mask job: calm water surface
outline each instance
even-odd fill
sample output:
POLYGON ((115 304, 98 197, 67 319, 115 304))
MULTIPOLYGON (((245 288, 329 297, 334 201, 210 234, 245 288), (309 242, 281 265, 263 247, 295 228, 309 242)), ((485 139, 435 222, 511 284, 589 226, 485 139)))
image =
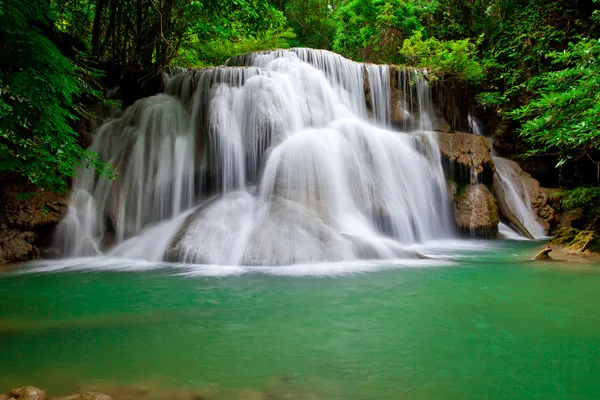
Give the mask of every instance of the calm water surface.
POLYGON ((370 269, 357 264, 254 270, 218 267, 158 268, 132 262, 112 262, 108 268, 88 259, 66 269, 56 265, 31 267, 16 273, 0 275, 0 394, 19 385, 30 384, 47 389, 53 395, 67 394, 98 381, 114 385, 149 384, 177 388, 215 388, 215 399, 242 399, 245 393, 267 393, 284 389, 291 399, 445 399, 450 400, 513 399, 600 399, 600 265, 583 267, 525 262, 537 244, 522 242, 497 242, 478 249, 458 248, 452 244, 436 252, 453 255, 454 262, 390 263, 370 269))

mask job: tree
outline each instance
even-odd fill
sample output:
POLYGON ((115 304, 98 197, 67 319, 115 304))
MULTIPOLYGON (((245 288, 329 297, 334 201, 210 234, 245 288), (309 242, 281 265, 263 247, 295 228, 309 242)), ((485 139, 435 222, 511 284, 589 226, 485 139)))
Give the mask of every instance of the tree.
POLYGON ((86 78, 90 76, 84 72, 81 67, 64 56, 47 36, 52 29, 52 21, 47 18, 48 3, 41 0, 2 0, 0 4, 0 57, 3 61, 0 73, 0 175, 22 178, 43 188, 66 191, 68 179, 74 175, 74 167, 80 163, 91 164, 104 174, 110 172, 103 164, 99 163, 94 155, 85 151, 78 143, 78 136, 71 126, 79 111, 77 101, 83 95, 96 95, 86 78))

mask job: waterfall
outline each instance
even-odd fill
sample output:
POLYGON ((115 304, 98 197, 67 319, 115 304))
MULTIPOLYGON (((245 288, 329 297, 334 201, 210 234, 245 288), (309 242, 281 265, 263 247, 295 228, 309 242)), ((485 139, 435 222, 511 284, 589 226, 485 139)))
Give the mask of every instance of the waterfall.
MULTIPOLYGON (((496 167, 496 172, 498 180, 502 188, 507 205, 512 213, 531 236, 536 239, 544 238, 546 234, 542 225, 538 222, 532 209, 525 182, 520 177, 521 168, 517 163, 511 160, 498 156, 493 148, 492 138, 487 137, 492 153, 492 158, 496 167)), ((474 134, 482 135, 482 130, 477 120, 469 115, 469 123, 474 134)))
POLYGON ((403 74, 401 97, 414 90, 416 101, 405 97, 406 115, 419 114, 419 122, 401 132, 390 130, 392 88, 391 69, 387 66, 358 64, 326 50, 293 49, 244 54, 230 59, 225 66, 200 70, 171 68, 164 72, 165 93, 140 100, 126 110, 122 117, 105 123, 94 136, 91 150, 113 166, 118 175, 118 180, 97 179, 93 170, 82 170, 74 184, 69 213, 57 228, 56 243, 70 256, 93 255, 103 252, 115 256, 196 263, 234 265, 283 265, 296 263, 418 256, 406 246, 454 236, 454 229, 439 152, 428 115, 432 102, 426 79, 412 70, 403 74))

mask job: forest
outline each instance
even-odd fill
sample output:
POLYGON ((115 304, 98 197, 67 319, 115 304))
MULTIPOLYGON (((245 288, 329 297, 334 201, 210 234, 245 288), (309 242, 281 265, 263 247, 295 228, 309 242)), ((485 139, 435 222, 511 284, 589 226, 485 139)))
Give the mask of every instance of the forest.
POLYGON ((431 83, 442 85, 446 82, 459 82, 474 113, 483 119, 490 130, 507 129, 514 133, 515 155, 521 162, 542 166, 541 181, 547 186, 564 188, 562 203, 564 207, 582 207, 593 216, 600 211, 600 0, 161 0, 0 0, 0 182, 19 181, 57 192, 66 191, 77 165, 89 165, 110 178, 113 169, 88 150, 77 129, 77 122, 86 116, 87 106, 99 101, 111 102, 105 98, 106 90, 119 85, 126 94, 125 105, 145 95, 140 87, 150 88, 167 66, 198 68, 220 65, 233 55, 259 50, 295 47, 327 48, 355 61, 396 64, 428 69, 431 83))

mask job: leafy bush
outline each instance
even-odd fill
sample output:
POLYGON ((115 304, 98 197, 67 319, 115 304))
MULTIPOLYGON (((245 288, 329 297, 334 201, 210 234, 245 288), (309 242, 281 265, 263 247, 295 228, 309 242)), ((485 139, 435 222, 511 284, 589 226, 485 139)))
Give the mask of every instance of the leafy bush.
POLYGON ((484 76, 484 72, 481 64, 477 61, 476 44, 471 42, 467 39, 461 40, 456 40, 440 41, 435 38, 424 39, 422 32, 417 31, 412 37, 404 41, 400 52, 404 58, 407 65, 426 68, 430 70, 433 74, 438 76, 445 75, 454 75, 461 79, 466 81, 479 82, 484 76))
POLYGON ((201 67, 220 65, 233 56, 248 52, 281 48, 290 48, 295 35, 290 28, 284 30, 280 29, 267 31, 264 35, 244 37, 234 40, 213 40, 206 43, 202 43, 194 42, 188 43, 187 48, 180 52, 180 56, 174 60, 173 65, 201 67))
POLYGON ((48 27, 52 25, 46 18, 48 4, 40 0, 28 1, 9 0, 8 2, 0 2, 0 57, 2 64, 0 75, 0 174, 20 177, 40 187, 61 191, 66 191, 68 179, 75 174, 75 167, 80 161, 93 166, 103 173, 110 173, 109 169, 97 160, 95 155, 84 150, 78 143, 78 135, 70 126, 77 118, 77 101, 83 94, 94 95, 79 67, 61 54, 53 42, 43 34, 42 27, 48 27))
POLYGON ((413 32, 422 28, 419 19, 421 10, 413 1, 397 0, 351 0, 347 5, 340 7, 337 14, 338 20, 336 35, 334 40, 333 49, 351 58, 362 61, 379 62, 397 62, 398 56, 397 50, 398 44, 404 39, 411 36, 413 32))
POLYGON ((600 216, 600 187, 580 187, 575 189, 566 191, 561 193, 560 207, 561 211, 569 211, 578 208, 583 209, 585 214, 600 216))
POLYGON ((572 159, 586 155, 592 157, 594 152, 597 157, 600 143, 600 39, 582 39, 576 43, 569 43, 569 48, 561 52, 552 52, 548 56, 559 69, 541 74, 528 82, 528 88, 534 95, 530 102, 508 114, 512 117, 523 122, 520 135, 533 146, 529 154, 558 152, 560 165, 572 159))

